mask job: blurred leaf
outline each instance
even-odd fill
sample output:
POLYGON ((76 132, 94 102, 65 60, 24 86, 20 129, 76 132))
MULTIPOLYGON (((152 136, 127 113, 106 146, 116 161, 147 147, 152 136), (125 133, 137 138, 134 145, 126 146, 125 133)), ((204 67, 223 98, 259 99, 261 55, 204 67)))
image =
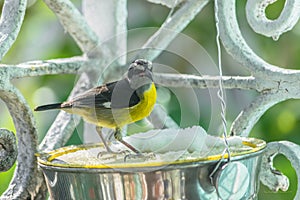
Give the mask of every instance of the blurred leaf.
POLYGON ((266 9, 266 15, 268 19, 272 20, 277 19, 280 15, 283 8, 285 4, 285 0, 278 0, 273 3, 274 4, 269 5, 266 9))
POLYGON ((4 172, 0 173, 0 195, 5 191, 8 185, 9 184, 14 172, 16 165, 14 165, 11 169, 6 172, 4 172))

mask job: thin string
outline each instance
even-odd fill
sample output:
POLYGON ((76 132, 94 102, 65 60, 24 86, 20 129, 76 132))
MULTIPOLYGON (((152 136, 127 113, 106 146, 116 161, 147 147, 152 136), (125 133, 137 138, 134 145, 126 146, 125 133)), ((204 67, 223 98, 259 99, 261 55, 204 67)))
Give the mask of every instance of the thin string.
POLYGON ((218 58, 219 80, 219 84, 218 97, 220 99, 221 105, 221 116, 223 131, 223 140, 225 145, 225 149, 222 153, 222 157, 221 158, 218 162, 209 176, 211 182, 213 185, 214 179, 214 175, 218 170, 221 165, 226 153, 228 154, 228 157, 227 162, 230 162, 231 158, 231 155, 227 138, 227 131, 226 112, 226 104, 224 96, 223 83, 222 76, 223 78, 222 67, 220 38, 219 22, 218 13, 218 5, 217 0, 214 1, 215 5, 215 16, 216 24, 215 22, 216 28, 216 39, 218 58))
POLYGON ((224 96, 223 82, 222 77, 223 77, 222 68, 221 50, 220 39, 219 21, 218 14, 218 5, 217 0, 215 0, 215 10, 216 30, 216 40, 218 57, 218 61, 219 77, 219 83, 218 98, 220 99, 221 105, 221 115, 223 130, 223 136, 225 147, 225 149, 222 156, 222 158, 227 151, 228 155, 228 161, 229 163, 231 154, 230 156, 229 144, 227 139, 228 133, 227 135, 227 130, 226 111, 226 104, 224 96))

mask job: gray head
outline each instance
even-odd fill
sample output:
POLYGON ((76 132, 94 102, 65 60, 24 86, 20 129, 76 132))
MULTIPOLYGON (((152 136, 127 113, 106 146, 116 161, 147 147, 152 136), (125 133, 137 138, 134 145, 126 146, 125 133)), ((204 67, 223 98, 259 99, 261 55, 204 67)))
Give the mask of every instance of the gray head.
POLYGON ((127 77, 131 88, 136 89, 144 85, 148 85, 153 82, 152 71, 152 62, 144 59, 137 59, 131 63, 128 69, 127 77))

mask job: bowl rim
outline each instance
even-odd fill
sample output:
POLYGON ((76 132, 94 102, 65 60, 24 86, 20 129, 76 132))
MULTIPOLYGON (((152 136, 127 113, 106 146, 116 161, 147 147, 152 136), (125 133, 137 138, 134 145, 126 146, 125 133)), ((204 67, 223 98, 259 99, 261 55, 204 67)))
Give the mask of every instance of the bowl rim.
MULTIPOLYGON (((205 157, 186 159, 182 160, 168 161, 140 162, 134 163, 109 163, 92 165, 88 164, 85 165, 81 164, 76 165, 74 164, 69 164, 57 163, 51 162, 58 157, 63 155, 81 150, 85 150, 91 148, 99 147, 103 147, 102 142, 97 144, 93 144, 73 145, 64 147, 45 153, 38 154, 37 160, 40 167, 44 169, 59 171, 86 172, 111 172, 123 170, 130 171, 140 171, 158 169, 163 167, 165 169, 174 169, 191 167, 200 166, 211 164, 218 162, 222 159, 226 161, 228 157, 227 153, 223 154, 213 155, 205 157)), ((244 137, 240 137, 244 145, 251 147, 251 149, 242 151, 237 153, 234 152, 230 154, 231 161, 235 161, 242 160, 252 157, 258 156, 264 152, 266 146, 266 142, 260 139, 254 138, 244 137)))

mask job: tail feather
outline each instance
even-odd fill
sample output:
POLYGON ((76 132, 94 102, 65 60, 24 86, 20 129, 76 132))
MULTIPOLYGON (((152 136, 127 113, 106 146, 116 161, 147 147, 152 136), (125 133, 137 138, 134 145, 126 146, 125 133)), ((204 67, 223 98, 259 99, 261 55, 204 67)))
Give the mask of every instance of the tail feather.
POLYGON ((39 106, 34 109, 34 111, 41 111, 48 110, 57 109, 61 109, 62 107, 62 103, 54 103, 56 104, 51 104, 39 106))

